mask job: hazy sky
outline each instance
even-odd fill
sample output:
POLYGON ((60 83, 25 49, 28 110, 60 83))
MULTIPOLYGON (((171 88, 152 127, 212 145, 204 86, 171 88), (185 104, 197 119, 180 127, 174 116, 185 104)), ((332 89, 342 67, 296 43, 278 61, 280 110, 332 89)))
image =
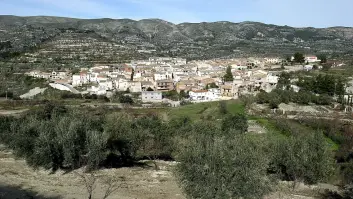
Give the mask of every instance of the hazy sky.
POLYGON ((282 25, 286 25, 298 27, 309 26, 318 27, 341 26, 353 26, 353 0, 0 0, 0 14, 27 16, 40 15, 61 16, 83 18, 130 18, 134 19, 153 18, 159 18, 176 23, 186 22, 219 21, 230 21, 234 22, 249 21, 254 21, 282 25))

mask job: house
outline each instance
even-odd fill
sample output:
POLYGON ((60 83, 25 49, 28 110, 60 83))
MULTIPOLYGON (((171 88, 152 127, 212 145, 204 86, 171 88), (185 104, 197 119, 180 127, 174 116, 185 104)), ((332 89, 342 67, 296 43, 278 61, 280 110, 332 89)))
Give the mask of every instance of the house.
POLYGON ((208 92, 206 98, 210 100, 211 101, 216 101, 220 99, 221 95, 221 90, 217 88, 210 88, 212 89, 208 89, 208 92))
POLYGON ((168 79, 168 77, 167 73, 159 72, 157 73, 155 73, 154 76, 154 80, 156 81, 168 79))
POLYGON ((104 75, 105 74, 101 74, 97 76, 97 81, 98 83, 102 81, 108 81, 108 76, 104 75))
POLYGON ((115 88, 119 91, 126 91, 129 87, 129 81, 123 78, 122 78, 115 80, 115 88))
POLYGON ((115 89, 114 88, 113 83, 112 81, 100 81, 99 83, 99 87, 106 90, 106 91, 111 90, 115 89))
POLYGON ((142 90, 141 82, 135 81, 130 81, 129 84, 129 88, 130 92, 136 93, 137 92, 141 92, 142 90))
POLYGON ((231 85, 222 85, 221 88, 221 96, 224 97, 232 97, 234 96, 233 91, 233 86, 231 85))
POLYGON ((141 81, 141 87, 142 91, 147 91, 148 88, 150 88, 154 90, 154 84, 152 82, 148 81, 141 81))
POLYGON ((157 90, 165 91, 169 91, 174 89, 174 85, 172 80, 158 80, 160 81, 156 81, 156 84, 157 90))
POLYGON ((280 62, 280 59, 278 58, 264 58, 266 64, 276 64, 280 62))
POLYGON ((189 92, 190 100, 193 101, 206 101, 206 98, 208 90, 199 90, 195 91, 191 91, 189 92))
POLYGON ((305 56, 305 62, 312 63, 316 62, 320 62, 321 60, 318 59, 317 56, 309 55, 310 56, 305 56))
POLYGON ((182 90, 187 91, 193 90, 191 89, 196 86, 196 81, 192 80, 185 80, 178 82, 176 85, 176 90, 178 93, 182 90))
POLYGON ((58 79, 66 79, 68 77, 68 73, 65 71, 61 71, 55 72, 57 71, 52 71, 51 75, 51 79, 55 80, 58 79))
POLYGON ((72 75, 72 86, 76 87, 77 86, 82 86, 81 76, 76 74, 72 75))
POLYGON ((266 78, 266 82, 273 85, 276 85, 278 82, 279 77, 270 73, 268 73, 266 78))
POLYGON ((160 91, 143 91, 141 95, 141 98, 142 102, 162 102, 162 92, 160 91))
POLYGON ((215 101, 220 99, 221 95, 220 89, 212 88, 214 89, 205 90, 201 90, 191 91, 189 92, 190 100, 194 102, 202 102, 215 101))
POLYGON ((313 70, 313 65, 305 65, 304 68, 304 70, 308 71, 313 70))

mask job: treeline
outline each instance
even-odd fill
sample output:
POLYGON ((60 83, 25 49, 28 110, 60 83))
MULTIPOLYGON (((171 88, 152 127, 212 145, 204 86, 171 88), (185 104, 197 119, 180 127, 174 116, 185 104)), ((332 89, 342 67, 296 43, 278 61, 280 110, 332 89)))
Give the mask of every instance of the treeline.
POLYGON ((284 103, 288 104, 290 102, 297 103, 303 105, 308 105, 309 103, 313 103, 319 105, 328 105, 332 103, 333 102, 333 98, 326 94, 321 95, 317 95, 311 92, 303 90, 298 91, 300 92, 295 92, 291 89, 287 90, 275 89, 269 93, 262 91, 256 95, 256 102, 260 104, 268 103, 271 109, 272 108, 278 108, 279 104, 284 103))
POLYGON ((334 157, 322 133, 318 131, 310 134, 291 134, 284 138, 276 136, 255 136, 246 133, 248 126, 246 117, 240 114, 232 115, 227 112, 226 107, 220 104, 219 111, 224 114, 221 121, 210 121, 206 120, 194 121, 187 117, 168 119, 162 119, 153 113, 138 117, 133 117, 125 112, 112 113, 71 110, 59 105, 48 103, 45 107, 35 110, 19 118, 0 117, 0 140, 15 152, 17 156, 25 158, 29 165, 55 170, 60 168, 67 169, 72 169, 85 166, 89 169, 96 169, 100 167, 110 167, 133 166, 138 160, 145 159, 154 160, 159 159, 179 161, 176 173, 181 186, 189 198, 260 198, 274 190, 278 180, 288 180, 310 184, 327 181, 333 174, 335 169, 335 162, 334 157))
MULTIPOLYGON (((76 110, 69 110, 63 106, 47 103, 43 108, 30 112, 26 115, 20 118, 1 117, 1 140, 16 152, 16 154, 26 159, 29 164, 35 167, 42 167, 55 170, 61 168, 75 168, 86 165, 93 169, 103 165, 108 166, 111 164, 106 162, 109 158, 117 157, 121 160, 113 164, 128 165, 141 158, 164 159, 174 159, 176 150, 176 140, 184 139, 183 137, 194 131, 199 132, 201 124, 193 124, 188 117, 171 120, 167 122, 162 120, 156 115, 151 114, 137 118, 123 112, 106 115, 103 113, 90 115, 88 112, 83 113, 76 110)), ((245 116, 228 116, 223 122, 222 126, 216 126, 211 128, 216 132, 221 129, 227 131, 235 126, 231 124, 233 120, 241 121, 241 131, 246 132, 247 125, 245 116)))
POLYGON ((345 93, 345 80, 339 77, 334 76, 326 74, 327 75, 307 76, 299 76, 297 82, 291 82, 292 77, 293 79, 293 74, 289 73, 282 73, 279 77, 277 88, 269 93, 262 91, 256 96, 256 102, 260 104, 267 103, 269 104, 271 108, 278 108, 279 103, 287 103, 291 102, 300 104, 305 105, 312 103, 319 105, 328 105, 332 103, 334 96, 338 96, 341 102, 345 93), (293 86, 299 86, 299 92, 295 92, 293 86))
POLYGON ((303 90, 311 92, 318 94, 323 94, 331 96, 338 95, 336 96, 341 96, 345 94, 345 82, 342 78, 331 75, 327 75, 329 74, 323 75, 319 74, 319 75, 311 77, 305 77, 300 76, 297 83, 295 84, 298 86, 303 90))

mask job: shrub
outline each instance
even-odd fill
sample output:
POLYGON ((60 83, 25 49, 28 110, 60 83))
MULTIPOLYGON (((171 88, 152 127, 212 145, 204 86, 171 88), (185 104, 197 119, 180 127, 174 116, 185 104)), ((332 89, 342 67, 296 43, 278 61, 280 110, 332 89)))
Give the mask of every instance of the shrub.
POLYGON ((228 131, 232 129, 238 131, 239 133, 243 133, 247 132, 248 127, 247 118, 242 114, 237 114, 235 115, 229 115, 225 117, 222 121, 222 130, 224 131, 228 131))
POLYGON ((126 95, 120 95, 119 100, 120 103, 133 104, 133 100, 130 96, 126 95))
POLYGON ((272 182, 266 174, 268 159, 265 154, 261 152, 259 144, 242 135, 231 138, 233 139, 225 138, 210 139, 206 136, 198 136, 197 138, 190 140, 188 145, 181 153, 179 159, 180 163, 177 166, 176 172, 178 180, 186 195, 190 198, 203 198, 207 199, 222 198, 261 198, 271 190, 272 182))
POLYGON ((330 150, 326 143, 325 138, 321 132, 317 132, 314 134, 298 135, 290 137, 289 139, 280 141, 277 146, 273 161, 276 169, 286 180, 290 180, 295 182, 302 181, 308 184, 315 184, 319 182, 324 182, 333 174, 334 170, 334 162, 333 155, 330 150))

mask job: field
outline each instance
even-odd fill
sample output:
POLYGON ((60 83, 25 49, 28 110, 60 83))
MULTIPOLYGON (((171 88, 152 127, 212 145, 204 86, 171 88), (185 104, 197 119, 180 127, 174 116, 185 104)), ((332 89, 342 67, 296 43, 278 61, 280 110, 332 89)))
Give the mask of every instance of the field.
MULTIPOLYGON (((221 115, 219 111, 219 102, 207 102, 209 103, 204 103, 192 104, 184 106, 178 108, 168 109, 167 113, 170 118, 187 116, 191 118, 189 119, 196 120, 201 120, 199 119, 210 117, 214 119, 220 119, 221 115)), ((240 101, 232 100, 228 101, 225 101, 227 108, 228 112, 232 114, 240 113, 244 113, 245 109, 243 105, 240 101)))

